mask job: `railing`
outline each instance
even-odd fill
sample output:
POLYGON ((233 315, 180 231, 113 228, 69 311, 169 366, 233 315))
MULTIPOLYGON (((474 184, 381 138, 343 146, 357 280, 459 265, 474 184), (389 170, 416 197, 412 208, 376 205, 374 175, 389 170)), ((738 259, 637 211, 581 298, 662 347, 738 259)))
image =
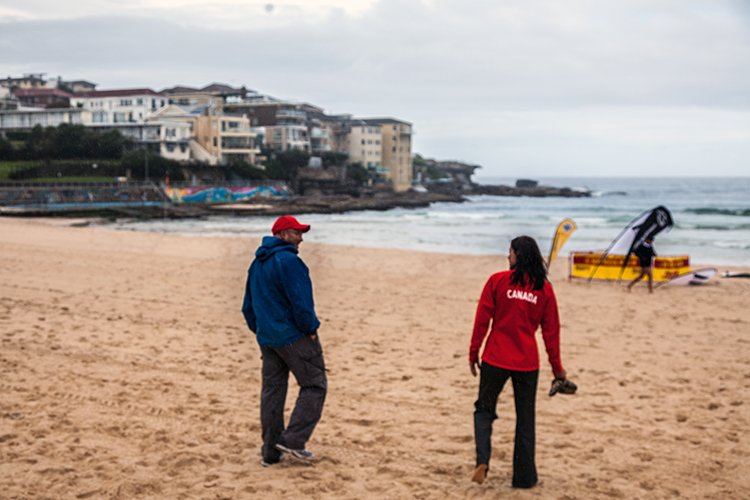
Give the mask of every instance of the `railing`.
POLYGON ((4 181, 0 182, 0 190, 9 189, 39 189, 62 188, 78 188, 101 187, 149 187, 147 186, 157 187, 153 181, 105 181, 85 182, 79 181, 69 182, 65 181, 57 182, 41 182, 24 180, 26 181, 4 181))
POLYGON ((182 181, 170 182, 170 187, 181 188, 193 187, 191 188, 204 187, 208 188, 215 187, 257 187, 264 186, 268 187, 281 185, 286 186, 286 181, 276 180, 236 180, 232 181, 226 180, 211 182, 200 182, 182 181))
POLYGON ((12 186, 0 185, 0 206, 21 209, 59 210, 121 206, 151 206, 171 203, 162 188, 151 182, 95 183, 25 183, 16 183, 12 186))

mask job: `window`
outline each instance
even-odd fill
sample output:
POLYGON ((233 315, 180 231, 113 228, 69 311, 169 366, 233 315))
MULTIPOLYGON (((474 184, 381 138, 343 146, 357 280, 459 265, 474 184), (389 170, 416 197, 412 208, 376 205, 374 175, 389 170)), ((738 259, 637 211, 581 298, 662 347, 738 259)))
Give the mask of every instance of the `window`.
POLYGON ((221 131, 224 132, 235 132, 239 131, 240 127, 240 126, 239 122, 233 122, 222 120, 221 125, 221 131))
POLYGON ((136 104, 140 106, 141 105, 143 105, 143 99, 140 99, 140 98, 136 100, 136 104))

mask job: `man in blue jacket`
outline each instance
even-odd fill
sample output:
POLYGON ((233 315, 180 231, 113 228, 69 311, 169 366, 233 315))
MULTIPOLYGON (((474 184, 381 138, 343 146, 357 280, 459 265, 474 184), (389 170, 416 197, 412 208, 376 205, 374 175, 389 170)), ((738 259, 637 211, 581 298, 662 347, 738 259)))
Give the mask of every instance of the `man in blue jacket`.
POLYGON ((320 324, 314 309, 312 285, 307 267, 298 255, 298 248, 310 226, 299 222, 293 216, 282 216, 277 219, 272 228, 273 236, 265 236, 249 269, 242 311, 248 326, 256 335, 262 355, 261 419, 263 444, 261 465, 266 467, 279 462, 284 453, 301 460, 310 461, 315 457, 305 446, 321 416, 327 389, 327 380, 322 349, 317 333, 320 324), (284 409, 290 370, 300 386, 298 397, 286 429, 284 425, 284 409))

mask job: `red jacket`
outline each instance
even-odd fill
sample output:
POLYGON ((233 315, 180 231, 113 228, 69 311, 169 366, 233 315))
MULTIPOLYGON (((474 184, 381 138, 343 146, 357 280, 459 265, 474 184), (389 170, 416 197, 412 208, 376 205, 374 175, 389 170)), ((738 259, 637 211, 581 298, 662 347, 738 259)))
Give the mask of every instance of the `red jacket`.
POLYGON ((482 292, 477 309, 469 353, 469 362, 477 362, 479 350, 486 336, 491 320, 492 326, 482 356, 482 361, 496 367, 519 371, 531 371, 539 369, 539 359, 535 333, 540 324, 549 361, 555 375, 562 375, 564 372, 560 357, 559 339, 560 327, 556 298, 551 284, 545 280, 544 287, 540 290, 533 290, 533 286, 528 283, 525 287, 510 284, 512 271, 504 271, 491 275, 482 292))

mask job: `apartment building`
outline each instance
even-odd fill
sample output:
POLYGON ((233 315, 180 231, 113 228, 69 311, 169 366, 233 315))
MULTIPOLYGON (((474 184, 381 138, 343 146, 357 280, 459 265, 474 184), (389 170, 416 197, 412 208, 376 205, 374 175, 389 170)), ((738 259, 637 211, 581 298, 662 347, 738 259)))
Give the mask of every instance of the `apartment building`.
POLYGON ((340 151, 349 153, 349 162, 360 162, 367 168, 379 173, 392 182, 395 191, 406 191, 411 187, 413 175, 412 171, 411 144, 412 127, 410 123, 392 118, 343 119, 337 132, 337 143, 340 151))
POLYGON ((189 108, 172 104, 158 111, 150 120, 177 122, 181 122, 189 125, 191 129, 189 145, 191 159, 205 162, 211 165, 225 165, 240 160, 254 165, 260 149, 256 146, 256 133, 250 126, 250 120, 245 116, 233 116, 220 114, 220 111, 210 105, 198 106, 189 108))
POLYGON ((412 127, 411 123, 391 118, 373 118, 364 120, 370 125, 379 125, 381 133, 381 157, 382 165, 386 169, 396 191, 406 191, 411 187, 413 178, 412 155, 412 127))
POLYGON ((11 90, 16 89, 44 88, 48 85, 44 77, 44 73, 29 73, 31 74, 26 74, 21 77, 8 77, 4 79, 0 79, 0 86, 11 90))
POLYGON ((42 108, 54 107, 61 108, 66 108, 70 107, 70 99, 74 95, 58 88, 23 88, 23 89, 14 89, 13 94, 20 103, 24 106, 42 108))
POLYGON ((177 86, 170 88, 164 89, 159 93, 166 96, 169 104, 173 104, 189 108, 200 106, 213 106, 220 109, 222 105, 225 101, 241 101, 248 94, 255 94, 255 92, 244 87, 236 88, 223 84, 215 83, 202 88, 198 88, 183 86, 177 86))
POLYGON ((374 124, 369 124, 363 120, 355 120, 348 123, 346 127, 346 138, 345 142, 350 163, 360 163, 368 169, 373 170, 384 175, 387 179, 390 173, 383 167, 382 156, 382 134, 380 125, 374 124))
POLYGON ((81 108, 91 111, 93 124, 143 123, 153 113, 167 104, 167 98, 148 88, 136 88, 132 89, 124 89, 92 91, 75 94, 70 99, 71 107, 81 108))
POLYGON ((333 150, 332 143, 332 125, 322 120, 325 115, 322 108, 306 103, 300 103, 278 99, 265 95, 256 94, 246 96, 242 101, 226 101, 223 109, 228 112, 245 114, 250 118, 252 125, 263 130, 263 143, 268 149, 281 152, 295 149, 308 152, 314 155, 333 150))
POLYGON ((196 142, 211 156, 209 162, 213 164, 230 164, 235 161, 241 161, 251 164, 255 164, 256 158, 260 151, 255 142, 257 134, 251 129, 249 117, 242 115, 230 115, 226 114, 216 115, 200 115, 195 119, 194 132, 196 142))

